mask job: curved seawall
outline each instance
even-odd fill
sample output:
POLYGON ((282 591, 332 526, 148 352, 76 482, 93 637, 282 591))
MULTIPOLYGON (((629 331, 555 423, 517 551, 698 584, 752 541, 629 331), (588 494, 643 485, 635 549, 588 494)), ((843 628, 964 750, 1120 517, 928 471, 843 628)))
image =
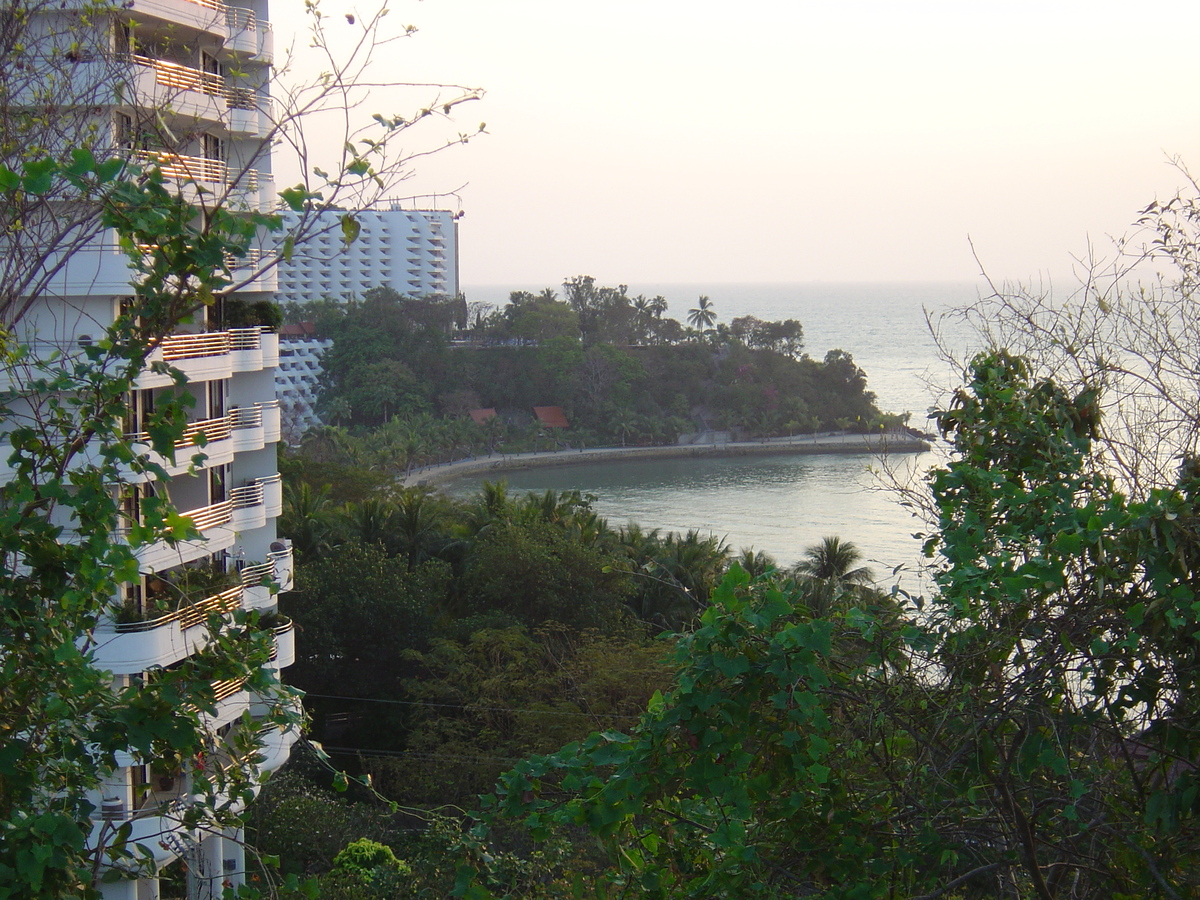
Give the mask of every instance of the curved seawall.
POLYGON ((477 457, 422 469, 411 474, 402 481, 404 486, 431 486, 466 475, 478 476, 520 469, 640 460, 747 456, 758 455, 849 454, 876 454, 919 453, 932 449, 927 441, 905 434, 890 433, 881 435, 841 434, 754 441, 645 447, 619 447, 512 454, 497 454, 487 457, 477 457))

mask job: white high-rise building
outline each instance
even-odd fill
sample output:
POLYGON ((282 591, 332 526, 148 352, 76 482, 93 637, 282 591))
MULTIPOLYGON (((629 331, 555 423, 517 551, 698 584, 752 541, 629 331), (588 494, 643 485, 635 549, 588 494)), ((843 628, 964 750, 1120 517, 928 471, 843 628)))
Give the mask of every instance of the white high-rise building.
MULTIPOLYGON (((195 404, 174 461, 165 460, 166 481, 135 475, 124 489, 126 515, 136 516, 146 497, 165 495, 200 531, 200 540, 145 545, 136 551, 139 573, 114 599, 114 611, 91 634, 95 663, 112 674, 117 686, 135 684, 196 654, 210 638, 207 619, 242 608, 270 617, 275 654, 269 666, 278 671, 295 661, 292 623, 276 615, 278 594, 292 587, 292 549, 275 531, 283 500, 275 446, 280 439, 280 410, 273 383, 280 342, 271 327, 232 320, 223 300, 159 342, 150 358, 183 372, 195 404)), ((80 16, 77 1, 38 7, 40 35, 67 34, 74 43, 64 51, 90 101, 64 107, 64 115, 88 115, 97 148, 161 168, 168 187, 204 204, 222 196, 230 209, 271 210, 275 202, 267 140, 271 116, 268 80, 273 57, 267 0, 126 0, 104 15, 80 16)), ((129 844, 146 848, 159 866, 186 861, 190 896, 214 897, 246 880, 246 861, 239 834, 185 827, 180 820, 189 804, 200 759, 157 761, 124 753, 92 799, 97 810, 91 839, 129 824, 129 844)), ((11 332, 25 345, 70 354, 102 332, 132 300, 131 268, 112 231, 98 226, 92 235, 66 249, 52 274, 41 280, 11 332)), ((259 729, 267 701, 241 681, 214 684, 218 705, 202 718, 215 743, 208 765, 244 764, 224 759, 223 743, 238 729, 259 729)), ((129 394, 125 429, 135 448, 150 453, 143 417, 176 388, 172 375, 160 367, 145 369, 129 394)), ((102 882, 99 889, 108 900, 155 900, 159 895, 157 877, 102 882)), ((282 766, 298 734, 275 728, 260 735, 266 746, 255 763, 262 772, 282 766)), ((267 272, 236 296, 249 303, 274 297, 275 276, 267 272)), ((0 420, 0 481, 14 478, 4 451, 12 426, 0 420)), ((242 266, 258 262, 258 250, 242 266)))
MULTIPOLYGON (((278 275, 278 299, 280 303, 294 302, 303 303, 326 298, 342 301, 362 297, 370 288, 386 286, 403 296, 417 297, 438 296, 455 298, 459 293, 457 213, 446 210, 411 210, 393 204, 389 208, 357 210, 351 212, 360 229, 356 239, 348 243, 344 239, 341 220, 347 211, 331 210, 309 215, 314 219, 305 229, 313 237, 297 247, 290 260, 280 261, 278 275)), ((285 232, 295 228, 301 215, 293 212, 285 214, 285 232)))

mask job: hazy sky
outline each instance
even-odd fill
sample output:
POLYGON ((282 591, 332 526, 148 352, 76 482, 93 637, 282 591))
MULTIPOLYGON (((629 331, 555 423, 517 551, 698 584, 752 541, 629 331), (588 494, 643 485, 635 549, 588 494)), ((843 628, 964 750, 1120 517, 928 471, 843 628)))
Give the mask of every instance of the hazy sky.
MULTIPOLYGON (((605 284, 663 282, 967 281, 978 275, 968 238, 995 278, 1068 280, 1073 255, 1125 232, 1147 201, 1175 193, 1183 178, 1166 161, 1176 154, 1200 167, 1200 109, 1192 44, 1200 29, 1200 2, 954 2, 759 0, 425 0, 395 3, 391 19, 417 26, 418 33, 389 50, 379 76, 400 81, 461 83, 487 89, 484 100, 463 107, 457 119, 465 130, 486 121, 488 134, 418 164, 405 192, 418 194, 462 188, 461 273, 463 284, 559 284, 565 276, 589 273, 605 284)), ((286 45, 297 0, 275 0, 276 46, 286 45)), ((370 2, 322 1, 337 27, 356 28, 339 18, 351 11, 359 22, 370 2)), ((407 111, 377 91, 362 113, 407 111)))

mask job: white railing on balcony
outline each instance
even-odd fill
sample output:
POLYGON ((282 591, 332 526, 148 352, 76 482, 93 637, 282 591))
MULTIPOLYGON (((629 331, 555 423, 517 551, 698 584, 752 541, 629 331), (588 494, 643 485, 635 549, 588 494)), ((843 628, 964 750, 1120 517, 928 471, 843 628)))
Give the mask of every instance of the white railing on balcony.
POLYGON ((231 489, 229 493, 232 509, 245 509, 263 505, 263 485, 254 483, 231 489))
POLYGON ((227 354, 231 348, 231 338, 228 332, 206 332, 198 334, 177 334, 164 337, 160 344, 164 361, 170 361, 227 354))
POLYGON ((173 89, 199 92, 212 96, 225 96, 225 81, 219 74, 205 72, 196 68, 169 61, 154 58, 135 53, 131 55, 132 61, 137 65, 154 70, 156 84, 173 89))
POLYGON ((181 513, 183 517, 190 519, 197 530, 202 531, 221 525, 227 524, 231 521, 233 505, 231 501, 227 500, 219 503, 181 513))
POLYGON ((253 483, 264 486, 270 484, 282 483, 282 476, 279 472, 272 475, 256 478, 253 483))
POLYGON ((254 191, 259 190, 259 172, 252 168, 234 172, 232 178, 229 166, 223 160, 191 156, 162 151, 137 150, 132 153, 133 158, 158 168, 166 178, 178 181, 195 182, 235 186, 243 190, 254 191))
POLYGON ((226 614, 236 610, 241 605, 244 588, 241 583, 224 591, 181 608, 141 622, 121 623, 114 626, 116 633, 132 633, 149 631, 177 621, 184 630, 204 622, 213 613, 226 614))
POLYGON ((226 5, 220 0, 187 0, 196 5, 219 12, 226 10, 226 5))
POLYGON ((257 405, 252 407, 241 407, 231 410, 229 414, 229 425, 231 429, 245 429, 262 427, 262 411, 257 405))
POLYGON ((231 328, 228 332, 231 350, 258 350, 261 345, 261 327, 256 326, 245 328, 231 328))
POLYGON ((270 562, 245 567, 240 571, 243 587, 252 587, 261 586, 264 578, 270 579, 274 573, 274 564, 270 562))

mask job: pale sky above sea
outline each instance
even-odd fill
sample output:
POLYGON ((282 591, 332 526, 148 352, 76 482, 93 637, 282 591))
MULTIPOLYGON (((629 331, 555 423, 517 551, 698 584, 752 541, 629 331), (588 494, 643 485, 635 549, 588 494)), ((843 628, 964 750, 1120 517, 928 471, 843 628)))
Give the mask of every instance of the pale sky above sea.
MULTIPOLYGON (((487 123, 487 134, 435 156, 418 159, 398 196, 457 192, 462 204, 460 277, 464 284, 559 284, 570 275, 591 274, 601 283, 975 281, 981 262, 993 278, 1069 284, 1076 259, 1126 233, 1146 203, 1175 194, 1185 179, 1167 160, 1176 155, 1200 168, 1200 116, 1191 43, 1200 30, 1200 5, 1195 2, 831 0, 603 0, 403 0, 388 17, 396 28, 412 23, 419 31, 382 52, 375 74, 380 81, 443 82, 482 87, 487 96, 460 109, 450 133, 487 123)), ((334 36, 349 40, 372 7, 372 1, 321 0, 334 36)), ((417 97, 376 88, 355 115, 407 113, 417 97)), ((299 0, 274 0, 277 52, 288 46, 301 18, 299 0)), ((440 138, 437 126, 410 132, 412 152, 421 152, 440 138)))

